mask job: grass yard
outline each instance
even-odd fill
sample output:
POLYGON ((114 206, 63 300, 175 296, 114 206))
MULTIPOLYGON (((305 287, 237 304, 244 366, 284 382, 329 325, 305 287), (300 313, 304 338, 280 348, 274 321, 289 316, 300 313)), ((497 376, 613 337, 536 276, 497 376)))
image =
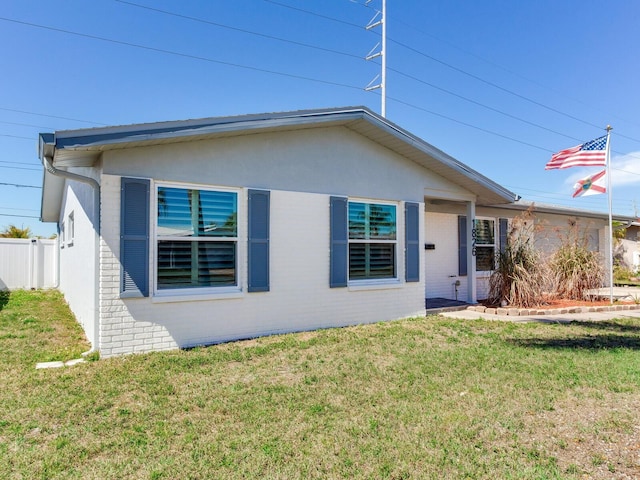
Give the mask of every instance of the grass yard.
POLYGON ((433 317, 272 337, 191 350, 141 355, 91 362, 61 369, 35 370, 35 362, 76 358, 89 347, 58 292, 16 292, 0 296, 0 478, 155 479, 193 478, 197 479, 258 478, 275 479, 344 478, 369 479, 525 479, 640 478, 640 319, 596 324, 519 324, 484 321, 466 322, 433 317))

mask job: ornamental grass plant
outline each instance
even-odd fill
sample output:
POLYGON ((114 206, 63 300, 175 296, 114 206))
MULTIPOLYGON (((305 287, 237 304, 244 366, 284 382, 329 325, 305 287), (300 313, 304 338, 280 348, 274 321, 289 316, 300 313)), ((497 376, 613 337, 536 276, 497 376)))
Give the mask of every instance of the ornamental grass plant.
POLYGON ((496 263, 496 268, 489 280, 489 294, 488 301, 493 304, 502 305, 510 305, 525 308, 538 306, 544 303, 547 277, 546 272, 546 266, 542 260, 540 251, 536 249, 532 239, 535 227, 534 216, 530 208, 522 214, 514 218, 509 229, 507 244, 503 251, 497 254, 496 263))
POLYGON ((586 229, 581 228, 577 220, 572 218, 568 220, 568 227, 566 231, 559 234, 560 246, 552 255, 549 262, 549 269, 554 288, 551 290, 556 298, 583 300, 589 297, 588 291, 602 286, 604 275, 603 259, 599 253, 588 248, 588 237, 586 229))

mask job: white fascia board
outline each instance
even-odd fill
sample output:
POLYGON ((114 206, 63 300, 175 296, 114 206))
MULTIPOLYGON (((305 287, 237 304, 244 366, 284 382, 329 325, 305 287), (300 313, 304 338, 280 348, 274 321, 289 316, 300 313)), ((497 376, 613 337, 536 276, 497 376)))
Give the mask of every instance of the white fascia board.
MULTIPOLYGON (((541 213, 556 214, 568 216, 578 216, 582 217, 603 219, 608 220, 608 213, 574 208, 557 205, 545 204, 541 204, 529 201, 520 200, 511 204, 499 205, 493 205, 492 208, 502 208, 511 210, 524 211, 531 208, 534 213, 539 212, 541 213)), ((612 214, 612 219, 617 221, 630 222, 638 221, 636 217, 612 214)))

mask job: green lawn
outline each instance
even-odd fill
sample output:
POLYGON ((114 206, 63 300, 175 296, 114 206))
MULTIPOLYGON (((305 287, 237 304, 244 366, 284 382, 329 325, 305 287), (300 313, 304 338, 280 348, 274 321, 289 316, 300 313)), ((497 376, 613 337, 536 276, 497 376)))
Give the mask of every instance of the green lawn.
POLYGON ((382 478, 395 479, 467 479, 640 478, 640 319, 615 321, 603 324, 520 324, 484 321, 456 321, 435 317, 272 337, 184 351, 140 355, 97 361, 60 369, 35 370, 35 362, 76 358, 88 347, 59 292, 17 292, 0 295, 0 478, 157 479, 195 478, 200 479, 253 478, 282 479, 382 478))

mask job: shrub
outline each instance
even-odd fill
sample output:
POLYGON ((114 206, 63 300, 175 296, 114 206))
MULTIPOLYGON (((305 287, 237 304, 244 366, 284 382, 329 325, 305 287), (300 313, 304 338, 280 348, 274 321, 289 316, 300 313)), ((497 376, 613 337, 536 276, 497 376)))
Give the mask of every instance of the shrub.
POLYGON ((614 265, 614 281, 619 282, 629 281, 635 276, 633 271, 620 265, 614 265))

